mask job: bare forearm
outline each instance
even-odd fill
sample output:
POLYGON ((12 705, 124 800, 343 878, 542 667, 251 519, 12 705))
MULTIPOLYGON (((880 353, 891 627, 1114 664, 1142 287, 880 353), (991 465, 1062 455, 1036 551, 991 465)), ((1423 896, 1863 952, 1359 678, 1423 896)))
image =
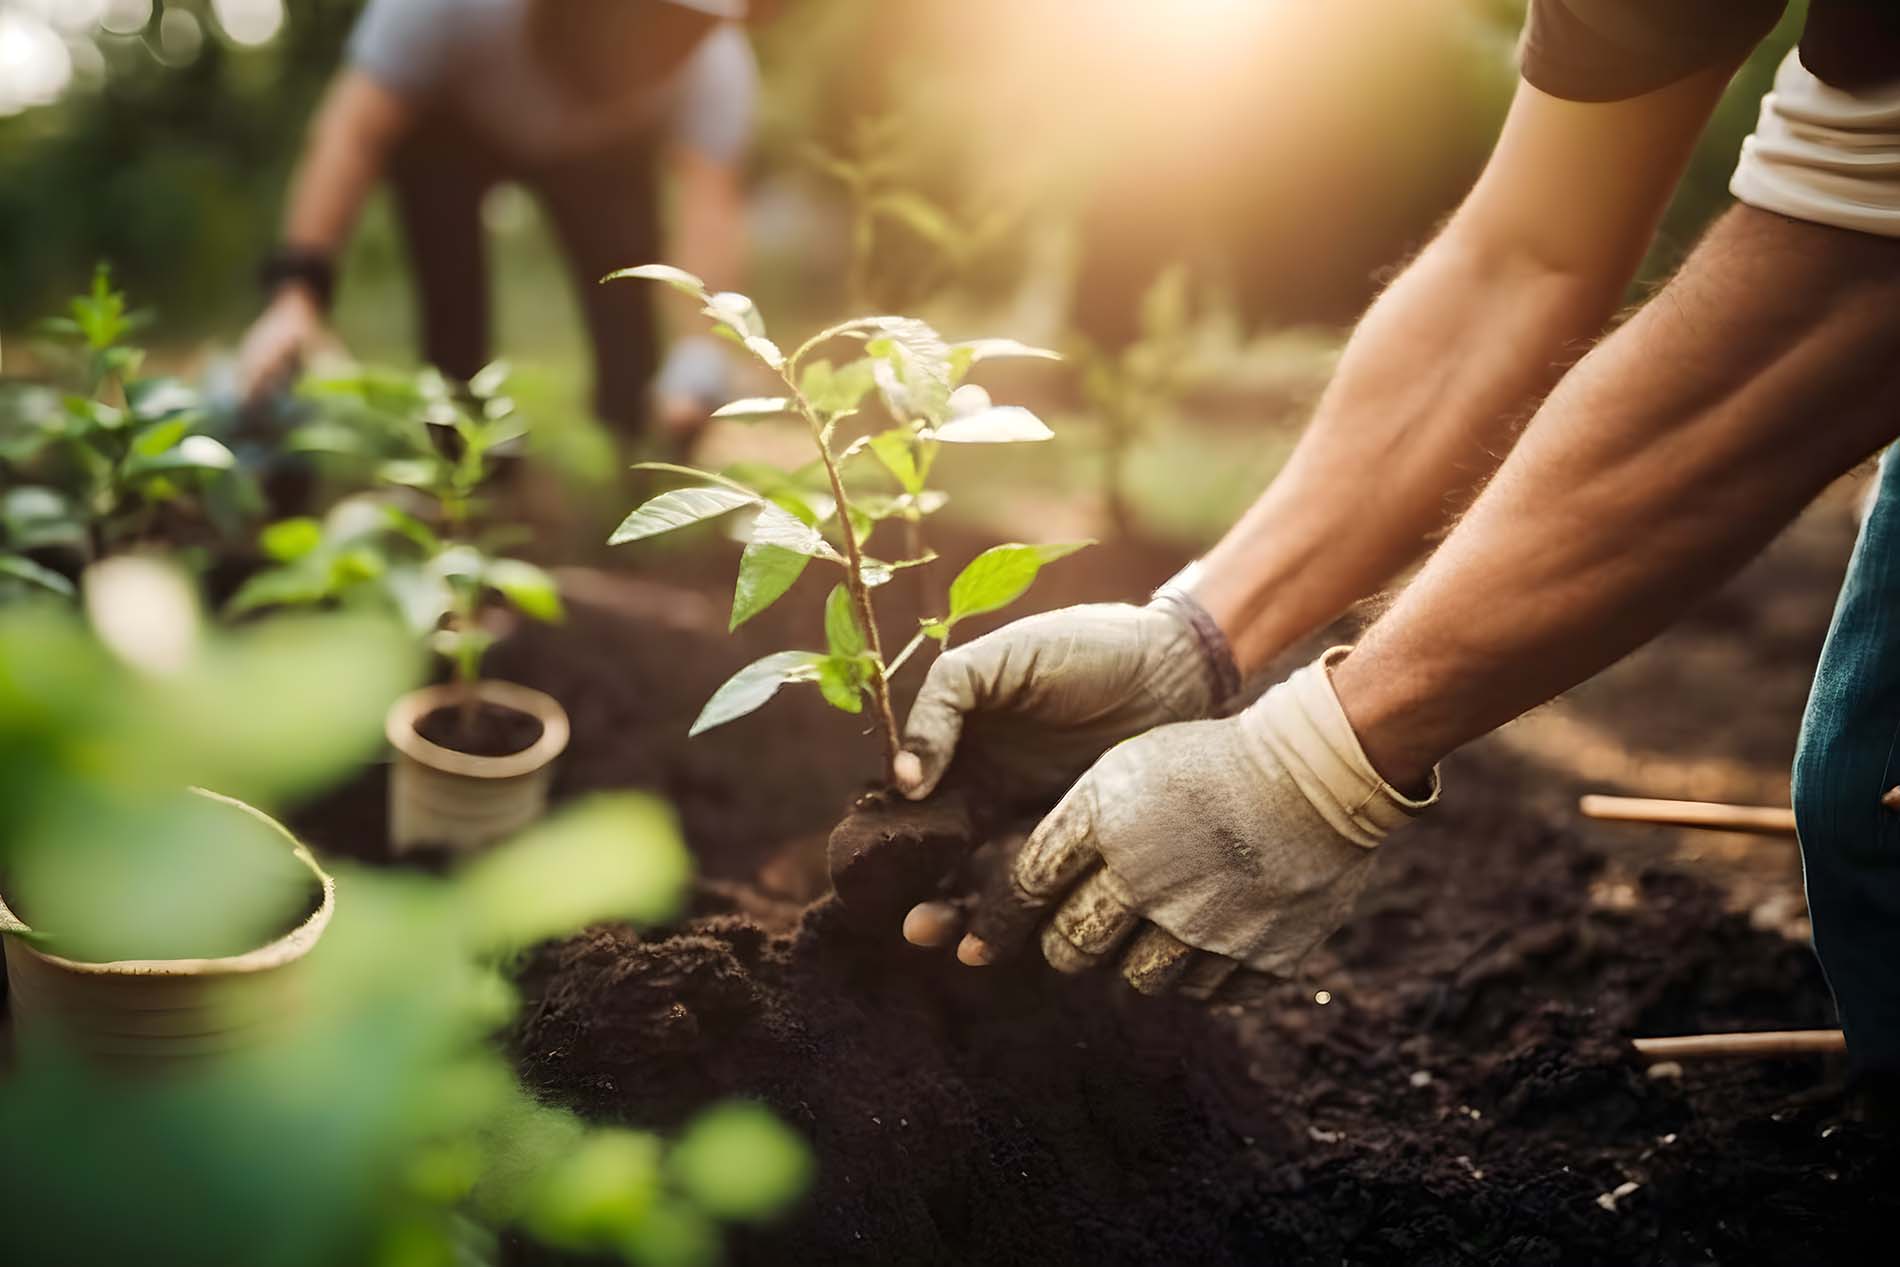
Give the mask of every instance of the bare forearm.
POLYGON ((745 262, 744 202, 739 173, 730 166, 688 153, 676 159, 678 184, 669 257, 684 269, 700 277, 715 291, 740 288, 745 262))
POLYGON ((1894 436, 1894 394, 1900 390, 1900 243, 1811 226, 1743 208, 1729 214, 1656 300, 1582 362, 1543 406, 1495 480, 1393 608, 1334 673, 1339 694, 1375 765, 1394 781, 1414 782, 1443 754, 1561 692, 1646 641, 1754 553, 1827 483, 1894 436))
POLYGON ((1627 278, 1582 278, 1467 242, 1455 229, 1428 248, 1363 318, 1305 436, 1277 480, 1209 556, 1198 594, 1230 636, 1243 671, 1252 671, 1378 588, 1413 561, 1492 473, 1513 442, 1517 426, 1609 316, 1627 278))
POLYGON ((339 251, 346 243, 370 193, 382 174, 389 150, 408 123, 408 106, 362 74, 347 71, 330 91, 311 126, 309 141, 292 183, 285 214, 284 237, 289 245, 328 252, 339 251))

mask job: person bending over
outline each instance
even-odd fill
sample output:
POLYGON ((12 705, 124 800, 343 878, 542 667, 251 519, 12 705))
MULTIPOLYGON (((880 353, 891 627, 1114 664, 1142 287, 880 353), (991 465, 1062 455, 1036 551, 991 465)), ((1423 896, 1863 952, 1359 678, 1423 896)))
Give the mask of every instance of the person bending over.
POLYGON ((282 246, 265 267, 270 302, 242 342, 238 371, 240 392, 249 399, 285 383, 306 356, 334 342, 327 325, 337 263, 369 192, 388 180, 409 251, 420 313, 423 357, 453 377, 468 379, 490 359, 489 293, 481 210, 485 194, 500 182, 518 182, 539 198, 569 268, 594 348, 596 412, 630 436, 654 413, 668 431, 685 432, 727 398, 725 358, 717 343, 699 335, 676 340, 660 368, 651 289, 597 284, 612 269, 669 257, 721 289, 737 287, 743 252, 741 167, 751 137, 758 71, 742 29, 748 0, 369 0, 351 37, 347 60, 314 120, 288 199, 282 246), (662 243, 661 179, 669 174, 677 191, 670 240, 662 243))

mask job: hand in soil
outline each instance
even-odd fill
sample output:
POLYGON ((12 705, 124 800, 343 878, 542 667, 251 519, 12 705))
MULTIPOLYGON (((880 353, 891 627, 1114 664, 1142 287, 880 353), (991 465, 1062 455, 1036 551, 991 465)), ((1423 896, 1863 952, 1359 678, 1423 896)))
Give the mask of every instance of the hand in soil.
MULTIPOLYGON (((1368 876, 1378 842, 1430 803, 1410 801, 1384 783, 1365 760, 1332 691, 1324 661, 1303 669, 1236 718, 1163 727, 1119 745, 1097 762, 986 886, 957 954, 965 964, 986 964, 1012 952, 1038 931, 1042 954, 1057 970, 1073 973, 1112 963, 1138 991, 1206 993, 1238 965, 1284 975, 1341 924, 1368 876)), ((906 934, 921 944, 947 943, 955 913, 941 904, 924 904, 906 919, 906 934)))
POLYGON ((899 762, 898 773, 906 795, 919 800, 935 791, 955 755, 990 772, 994 783, 1010 789, 1016 805, 1051 805, 1103 752, 1125 739, 1159 725, 1210 716, 1225 699, 1237 677, 1223 646, 1216 656, 1206 650, 1187 611, 1191 601, 1172 595, 1142 608, 1121 603, 1078 606, 1029 617, 946 653, 933 664, 907 720, 903 744, 913 760, 899 762))

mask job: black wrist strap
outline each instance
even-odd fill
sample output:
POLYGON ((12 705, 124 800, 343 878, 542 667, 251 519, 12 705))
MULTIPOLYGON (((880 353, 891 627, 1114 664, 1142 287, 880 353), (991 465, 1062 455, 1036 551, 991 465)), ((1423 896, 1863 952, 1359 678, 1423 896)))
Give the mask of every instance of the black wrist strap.
POLYGON ((1180 617, 1192 632, 1207 672, 1215 716, 1223 715, 1239 694, 1242 686, 1239 669, 1228 640, 1211 614, 1188 590, 1170 582, 1155 592, 1152 603, 1166 607, 1180 617))
POLYGON ((260 268, 260 282, 265 291, 273 294, 285 286, 294 284, 304 286, 321 310, 328 312, 333 305, 336 286, 336 269, 329 253, 316 249, 285 246, 279 248, 268 257, 260 268))

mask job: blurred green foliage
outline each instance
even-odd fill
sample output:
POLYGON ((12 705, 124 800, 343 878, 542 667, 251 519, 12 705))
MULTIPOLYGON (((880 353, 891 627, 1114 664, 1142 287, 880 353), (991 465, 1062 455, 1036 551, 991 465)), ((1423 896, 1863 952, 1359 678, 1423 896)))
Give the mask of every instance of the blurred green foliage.
POLYGON ((145 354, 126 339, 146 318, 131 311, 102 263, 88 292, 71 300, 64 315, 44 320, 38 328, 48 341, 46 359, 62 371, 45 380, 0 380, 0 600, 25 587, 72 594, 71 578, 81 566, 163 534, 180 545, 208 531, 234 541, 261 507, 260 493, 226 444, 206 432, 210 416, 197 392, 174 378, 140 376, 145 354))
MULTIPOLYGON (((650 797, 624 793, 583 802, 445 878, 348 870, 339 874, 336 916, 304 966, 293 1023, 234 1052, 130 1071, 91 1063, 45 1021, 18 1037, 15 1065, 0 1078, 0 1261, 81 1265, 245 1263, 248 1267, 408 1267, 495 1262, 503 1229, 656 1267, 716 1262, 719 1220, 764 1218, 800 1195, 809 1163, 804 1144, 759 1109, 715 1108, 674 1145, 625 1129, 597 1130, 525 1096, 493 1038, 516 1009, 504 965, 527 946, 601 920, 664 921, 681 909, 692 868, 671 813, 650 797)), ((388 700, 415 680, 414 644, 398 628, 356 615, 272 619, 230 634, 205 629, 183 574, 146 558, 119 560, 86 579, 87 626, 70 606, 45 600, 0 608, 0 873, 50 948, 85 958, 219 953, 262 943, 295 919, 270 839, 177 793, 188 782, 229 789, 274 808, 309 792, 370 755, 388 700)))
POLYGON ((481 370, 467 385, 452 385, 433 368, 411 373, 366 366, 304 383, 300 396, 318 411, 288 434, 288 451, 324 461, 331 479, 351 488, 380 483, 385 491, 343 498, 320 519, 306 516, 277 521, 264 531, 261 544, 274 563, 248 579, 228 605, 234 615, 264 608, 369 603, 394 612, 448 662, 460 683, 473 684, 493 639, 481 615, 497 599, 530 618, 558 623, 565 612, 553 577, 535 565, 493 553, 499 543, 525 534, 523 530, 490 522, 488 487, 509 451, 518 448, 528 429, 507 388, 508 367, 499 361, 481 370))

